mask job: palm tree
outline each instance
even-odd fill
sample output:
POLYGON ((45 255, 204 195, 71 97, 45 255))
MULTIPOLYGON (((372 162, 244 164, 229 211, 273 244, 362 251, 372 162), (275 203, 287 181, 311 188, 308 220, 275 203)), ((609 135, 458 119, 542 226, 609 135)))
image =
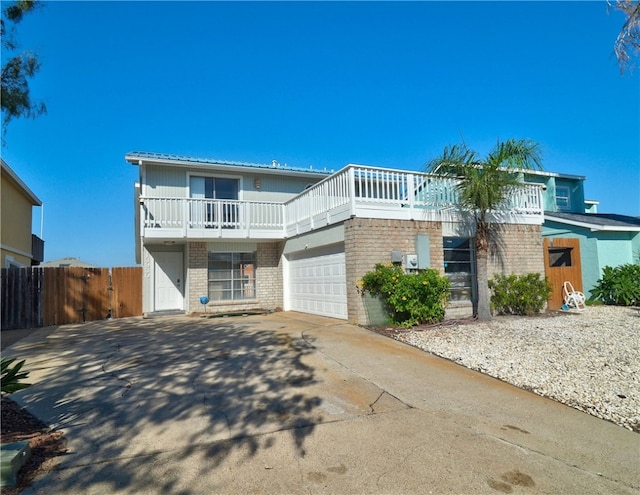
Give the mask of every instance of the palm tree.
POLYGON ((498 141, 495 147, 483 158, 479 158, 476 152, 467 148, 465 144, 446 147, 442 155, 429 161, 426 166, 428 172, 457 178, 460 180, 458 187, 460 206, 473 214, 476 229, 475 240, 478 292, 477 318, 481 320, 491 320, 490 303, 490 294, 488 284, 488 257, 495 225, 492 221, 492 213, 505 207, 505 202, 513 188, 519 184, 518 173, 524 170, 542 170, 541 157, 538 144, 530 140, 519 140, 512 139, 502 142, 498 141))

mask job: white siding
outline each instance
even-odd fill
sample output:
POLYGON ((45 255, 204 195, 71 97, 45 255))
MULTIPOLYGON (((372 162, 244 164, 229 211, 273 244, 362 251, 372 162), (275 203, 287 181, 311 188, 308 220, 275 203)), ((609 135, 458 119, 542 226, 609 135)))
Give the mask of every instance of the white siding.
POLYGON ((239 199, 249 201, 285 202, 304 190, 309 185, 321 180, 315 177, 292 177, 286 175, 286 170, 279 171, 281 175, 265 174, 258 170, 250 171, 240 174, 236 171, 226 171, 222 169, 189 167, 190 168, 152 165, 145 165, 145 189, 142 195, 154 197, 188 197, 188 175, 241 177, 239 199))
POLYGON ((149 197, 167 197, 171 198, 186 197, 187 176, 184 170, 170 167, 152 166, 145 166, 145 175, 146 173, 143 195, 149 197))

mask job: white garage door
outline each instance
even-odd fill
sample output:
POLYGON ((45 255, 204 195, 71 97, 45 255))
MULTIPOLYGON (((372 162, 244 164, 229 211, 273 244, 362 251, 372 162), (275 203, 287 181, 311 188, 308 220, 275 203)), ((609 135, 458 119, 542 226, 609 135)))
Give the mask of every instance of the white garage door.
POLYGON ((347 304, 344 248, 340 245, 332 248, 316 249, 293 254, 289 256, 288 277, 288 294, 289 310, 302 312, 343 319, 347 319, 347 304))

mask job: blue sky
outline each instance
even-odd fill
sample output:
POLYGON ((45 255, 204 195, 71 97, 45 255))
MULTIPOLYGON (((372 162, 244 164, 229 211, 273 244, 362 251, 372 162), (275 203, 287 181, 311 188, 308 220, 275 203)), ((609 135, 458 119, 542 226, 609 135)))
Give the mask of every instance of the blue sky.
MULTIPOLYGON (((463 141, 482 154, 488 151, 498 139, 529 138, 541 143, 546 170, 587 176, 586 198, 600 200, 599 211, 640 216, 640 90, 638 71, 620 76, 612 45, 624 19, 620 13, 608 12, 606 2, 318 2, 49 2, 19 23, 17 35, 22 47, 38 52, 43 67, 30 83, 33 98, 45 101, 49 113, 34 120, 18 119, 9 124, 2 156, 44 202, 45 260, 73 256, 101 266, 134 265, 133 188, 139 170, 123 161, 125 153, 132 150, 162 152, 229 160, 268 163, 274 159, 292 166, 340 168, 349 162, 419 171, 447 145, 463 141)), ((39 219, 33 229, 39 234, 39 219)))

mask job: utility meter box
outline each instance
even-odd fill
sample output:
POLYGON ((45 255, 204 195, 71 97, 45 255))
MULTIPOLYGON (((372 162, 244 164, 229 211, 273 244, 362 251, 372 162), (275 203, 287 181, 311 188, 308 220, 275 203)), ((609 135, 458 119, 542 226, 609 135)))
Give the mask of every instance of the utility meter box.
POLYGON ((391 262, 394 263, 402 263, 403 259, 402 251, 394 250, 391 253, 391 262))
POLYGON ((415 270, 413 269, 418 269, 418 256, 414 254, 410 254, 412 255, 406 255, 405 258, 405 268, 408 269, 415 270))

